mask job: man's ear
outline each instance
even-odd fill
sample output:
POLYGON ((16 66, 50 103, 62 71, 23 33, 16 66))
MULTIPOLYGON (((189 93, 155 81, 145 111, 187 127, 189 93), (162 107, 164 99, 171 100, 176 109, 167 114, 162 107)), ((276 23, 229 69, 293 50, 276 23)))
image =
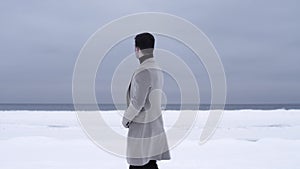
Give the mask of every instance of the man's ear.
POLYGON ((140 48, 139 47, 135 47, 135 51, 138 52, 140 51, 140 48))

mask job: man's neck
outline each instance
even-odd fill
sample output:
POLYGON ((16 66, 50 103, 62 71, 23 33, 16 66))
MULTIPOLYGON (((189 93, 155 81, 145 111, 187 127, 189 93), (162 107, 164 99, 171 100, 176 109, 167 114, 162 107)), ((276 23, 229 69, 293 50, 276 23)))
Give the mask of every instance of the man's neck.
POLYGON ((153 58, 153 54, 148 54, 141 56, 139 59, 140 64, 142 64, 146 59, 153 58))

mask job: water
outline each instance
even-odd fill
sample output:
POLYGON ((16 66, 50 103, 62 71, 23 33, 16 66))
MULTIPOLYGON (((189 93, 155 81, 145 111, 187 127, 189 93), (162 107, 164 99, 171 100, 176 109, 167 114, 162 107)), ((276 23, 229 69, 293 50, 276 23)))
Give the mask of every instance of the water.
MULTIPOLYGON (((74 105, 72 104, 0 104, 0 111, 13 110, 33 110, 54 111, 73 111, 74 109, 74 105)), ((300 104, 228 104, 226 105, 225 106, 225 110, 240 110, 244 109, 263 110, 285 109, 287 110, 290 109, 300 109, 300 104)), ((162 107, 162 109, 169 110, 191 109, 193 110, 197 109, 202 110, 209 110, 210 108, 210 104, 201 104, 199 108, 197 105, 183 105, 181 109, 180 104, 169 104, 167 105, 162 107)), ((98 106, 100 110, 116 110, 116 107, 114 104, 99 104, 98 106)), ((94 106, 88 105, 81 105, 82 109, 85 110, 92 110, 94 106)), ((120 105, 116 106, 120 109, 125 109, 127 105, 120 105)), ((216 108, 220 107, 219 105, 215 105, 212 107, 216 108)))

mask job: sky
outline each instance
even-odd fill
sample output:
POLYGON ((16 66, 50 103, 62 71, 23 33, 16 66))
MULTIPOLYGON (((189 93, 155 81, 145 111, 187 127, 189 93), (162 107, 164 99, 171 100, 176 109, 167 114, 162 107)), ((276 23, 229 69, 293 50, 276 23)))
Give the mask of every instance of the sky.
MULTIPOLYGON (((299 1, 293 0, 282 1, 278 0, 229 0, 225 1, 209 0, 192 0, 188 1, 174 0, 162 1, 158 0, 144 1, 133 0, 125 1, 98 1, 94 0, 82 1, 66 0, 62 1, 46 0, 41 1, 33 0, 20 1, 14 0, 2 0, 0 7, 0 49, 1 53, 0 72, 0 103, 72 103, 72 79, 75 63, 81 48, 92 34, 101 27, 110 22, 123 16, 140 12, 162 12, 172 14, 184 18, 195 25, 204 32, 214 45, 219 55, 225 70, 227 85, 227 103, 235 104, 300 103, 300 60, 299 56, 300 48, 300 20, 299 1)), ((95 82, 97 101, 101 103, 112 103, 110 90, 112 74, 117 64, 133 52, 133 37, 125 40, 113 48, 105 57, 104 64, 99 68, 95 82)), ((202 103, 210 103, 210 82, 205 69, 200 61, 195 60, 194 54, 182 44, 166 37, 156 35, 156 46, 170 51, 181 57, 189 66, 197 79, 202 103)), ((166 76, 165 90, 167 98, 170 103, 180 103, 180 94, 174 80, 166 76)), ((138 60, 136 64, 131 66, 138 66, 138 60)))

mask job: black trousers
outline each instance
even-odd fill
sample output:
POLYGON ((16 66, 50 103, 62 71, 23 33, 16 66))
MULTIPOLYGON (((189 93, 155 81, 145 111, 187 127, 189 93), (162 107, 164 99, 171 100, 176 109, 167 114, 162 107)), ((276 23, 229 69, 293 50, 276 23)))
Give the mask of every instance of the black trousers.
POLYGON ((130 164, 129 169, 158 169, 158 167, 156 163, 156 160, 150 160, 148 163, 142 166, 135 166, 131 165, 130 164))

